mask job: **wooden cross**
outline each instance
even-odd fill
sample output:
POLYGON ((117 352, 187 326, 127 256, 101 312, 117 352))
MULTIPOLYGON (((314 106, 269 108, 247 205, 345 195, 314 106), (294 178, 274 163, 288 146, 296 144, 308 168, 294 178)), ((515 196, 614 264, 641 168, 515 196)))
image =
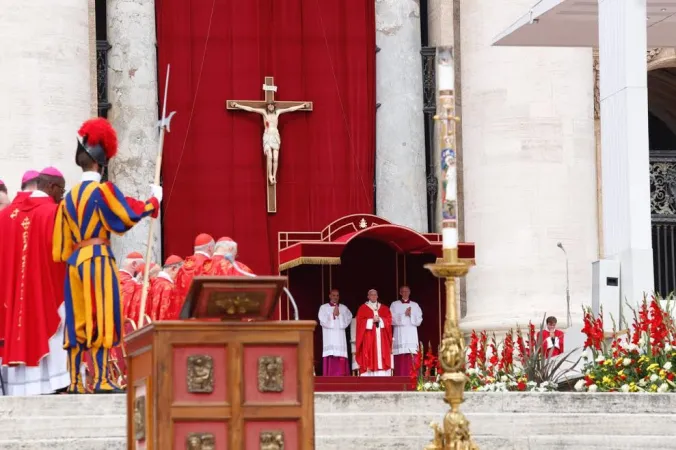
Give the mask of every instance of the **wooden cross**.
MULTIPOLYGON (((226 110, 243 110, 233 105, 235 104, 249 108, 254 108, 258 110, 265 110, 269 104, 273 104, 278 111, 290 108, 297 108, 293 111, 312 111, 313 107, 312 102, 289 101, 275 101, 275 93, 277 90, 277 86, 274 86, 274 77, 265 77, 265 83, 262 88, 265 94, 265 100, 226 100, 226 110)), ((276 189, 277 183, 271 183, 266 175, 267 185, 267 212, 273 214, 277 212, 276 197, 276 189)), ((267 128, 267 121, 265 125, 267 128)))

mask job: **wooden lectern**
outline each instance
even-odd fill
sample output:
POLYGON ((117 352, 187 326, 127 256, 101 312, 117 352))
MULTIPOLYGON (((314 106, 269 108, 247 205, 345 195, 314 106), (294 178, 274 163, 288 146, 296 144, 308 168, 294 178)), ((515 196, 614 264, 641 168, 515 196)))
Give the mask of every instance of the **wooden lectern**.
POLYGON ((316 324, 312 321, 270 321, 287 277, 195 277, 181 315, 188 320, 154 322, 126 336, 128 377, 127 398, 127 443, 130 450, 314 450, 313 333, 316 324))

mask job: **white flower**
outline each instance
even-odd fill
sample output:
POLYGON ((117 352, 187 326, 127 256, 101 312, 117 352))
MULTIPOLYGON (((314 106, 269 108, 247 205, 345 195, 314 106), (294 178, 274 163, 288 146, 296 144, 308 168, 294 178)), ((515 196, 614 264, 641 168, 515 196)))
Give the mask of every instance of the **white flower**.
POLYGON ((507 376, 506 375, 502 375, 500 379, 501 382, 507 382, 509 380, 507 376))
POLYGON ((670 344, 666 343, 664 348, 665 352, 669 352, 672 351, 672 346, 670 344))
POLYGON ((526 383, 527 387, 528 387, 532 388, 537 386, 537 383, 533 381, 529 381, 526 383))
POLYGON ((639 351, 639 346, 635 344, 631 343, 629 345, 628 343, 627 350, 630 351, 639 351))
POLYGON ((598 363, 601 363, 605 361, 605 358, 601 353, 596 359, 595 361, 598 363))
POLYGON ((629 358, 624 358, 623 361, 623 365, 625 366, 629 366, 631 364, 632 360, 629 358))
POLYGON ((599 387, 595 384, 593 384, 589 386, 588 389, 589 392, 597 392, 598 388, 599 387))
POLYGON ((659 378, 660 377, 656 374, 652 374, 650 377, 650 381, 653 382, 657 381, 659 378))
POLYGON ((666 383, 664 383, 660 385, 657 391, 661 393, 667 392, 669 389, 669 385, 666 383))
POLYGON ((436 382, 433 382, 432 384, 432 388, 436 390, 439 390, 440 388, 440 384, 436 382))
POLYGON ((668 361, 664 364, 663 368, 668 371, 672 369, 672 363, 668 361))
POLYGON ((476 368, 471 368, 467 370, 468 375, 476 375, 478 371, 476 368))
POLYGON ((432 383, 430 382, 426 382, 423 386, 424 390, 428 390, 432 387, 432 383))
POLYGON ((575 385, 575 390, 580 392, 585 391, 585 385, 586 387, 585 381, 584 379, 580 379, 575 385))
POLYGON ((623 384, 620 389, 621 389, 622 392, 629 392, 629 386, 627 384, 623 384))
POLYGON ((639 386, 643 387, 647 385, 647 384, 646 380, 642 378, 643 379, 640 379, 638 383, 639 385, 639 386))

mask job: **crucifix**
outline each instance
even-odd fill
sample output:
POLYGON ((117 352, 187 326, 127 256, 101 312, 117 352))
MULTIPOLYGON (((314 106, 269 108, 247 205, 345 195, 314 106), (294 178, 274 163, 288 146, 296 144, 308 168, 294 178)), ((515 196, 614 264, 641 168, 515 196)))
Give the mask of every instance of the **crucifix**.
POLYGON ((279 114, 297 111, 312 111, 313 106, 312 102, 286 101, 275 101, 276 88, 273 77, 265 77, 265 83, 262 87, 266 98, 262 101, 251 101, 227 100, 226 105, 227 110, 241 110, 262 115, 264 125, 263 140, 263 149, 266 157, 267 179, 267 213, 277 213, 276 198, 277 172, 281 139, 278 127, 279 114))

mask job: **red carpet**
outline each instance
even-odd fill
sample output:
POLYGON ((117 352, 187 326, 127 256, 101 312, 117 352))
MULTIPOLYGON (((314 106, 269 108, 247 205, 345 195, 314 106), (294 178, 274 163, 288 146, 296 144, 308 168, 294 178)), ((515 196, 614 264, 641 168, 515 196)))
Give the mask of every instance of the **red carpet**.
POLYGON ((409 377, 398 376, 386 377, 356 377, 352 376, 340 377, 332 377, 316 376, 314 386, 315 392, 358 392, 411 391, 416 389, 411 387, 411 383, 409 377))

